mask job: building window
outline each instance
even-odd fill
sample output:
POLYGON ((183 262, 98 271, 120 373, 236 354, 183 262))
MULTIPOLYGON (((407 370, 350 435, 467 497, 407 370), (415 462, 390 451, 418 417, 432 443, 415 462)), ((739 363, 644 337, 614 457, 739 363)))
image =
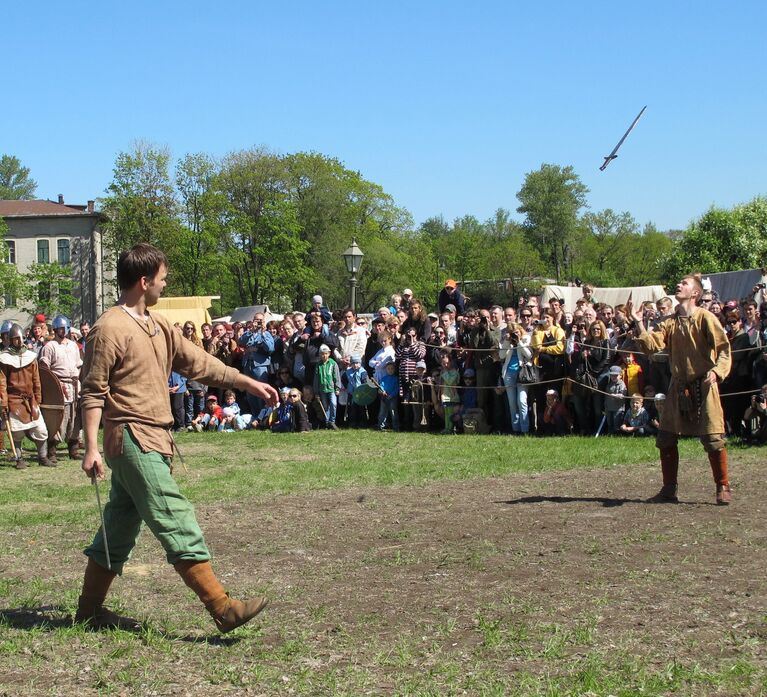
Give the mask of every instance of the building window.
POLYGON ((68 265, 70 262, 70 240, 66 239, 59 239, 57 242, 57 259, 59 264, 64 265, 68 265))
POLYGON ((48 240, 37 240, 37 262, 43 264, 50 263, 50 246, 48 240))
POLYGON ((15 307, 17 302, 15 296, 11 294, 3 294, 3 306, 6 308, 15 307))
POLYGON ((16 248, 15 241, 7 241, 8 255, 7 263, 12 264, 16 264, 16 248))

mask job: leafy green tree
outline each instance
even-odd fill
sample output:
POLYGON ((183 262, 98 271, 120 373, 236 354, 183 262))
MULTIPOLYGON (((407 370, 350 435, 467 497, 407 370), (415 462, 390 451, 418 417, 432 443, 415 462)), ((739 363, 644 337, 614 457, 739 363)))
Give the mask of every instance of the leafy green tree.
POLYGON ((47 317, 52 317, 58 314, 64 314, 71 317, 76 303, 76 299, 73 293, 74 285, 72 270, 70 265, 55 263, 32 263, 24 275, 23 282, 18 290, 21 309, 31 313, 43 312, 47 317))
POLYGON ((13 200, 34 199, 37 186, 37 182, 29 177, 30 172, 29 168, 22 166, 20 161, 17 157, 3 154, 0 158, 0 199, 9 200, 13 200))
POLYGON ((221 241, 223 233, 222 217, 226 202, 225 196, 217 189, 218 165, 211 157, 203 153, 186 154, 175 166, 175 182, 178 204, 177 210, 181 225, 177 231, 177 241, 167 249, 172 270, 170 287, 181 295, 218 294, 221 288, 220 276, 225 267, 221 241))
POLYGON ((550 263, 555 275, 557 282, 561 281, 570 259, 574 239, 578 226, 579 211, 586 206, 586 195, 589 190, 580 180, 572 166, 563 167, 544 163, 539 170, 527 173, 522 187, 517 195, 520 205, 516 210, 526 216, 523 224, 528 241, 541 252, 542 257, 550 263))
POLYGON ((684 274, 694 271, 709 273, 767 267, 767 198, 758 197, 747 203, 738 205, 731 209, 711 208, 698 220, 690 224, 683 236, 662 260, 662 276, 667 285, 674 285, 684 274))
POLYGON ((118 153, 113 171, 113 179, 107 188, 108 195, 101 200, 102 210, 109 219, 104 226, 104 246, 106 254, 114 264, 119 253, 140 242, 147 242, 167 250, 173 248, 176 243, 180 225, 177 215, 177 204, 169 170, 171 156, 168 148, 159 148, 145 142, 137 142, 131 152, 118 153))
POLYGON ((25 280, 21 274, 19 274, 16 264, 8 263, 8 247, 4 237, 8 231, 8 227, 4 219, 0 217, 0 293, 5 299, 9 299, 12 305, 15 305, 19 297, 24 294, 25 286, 25 280))

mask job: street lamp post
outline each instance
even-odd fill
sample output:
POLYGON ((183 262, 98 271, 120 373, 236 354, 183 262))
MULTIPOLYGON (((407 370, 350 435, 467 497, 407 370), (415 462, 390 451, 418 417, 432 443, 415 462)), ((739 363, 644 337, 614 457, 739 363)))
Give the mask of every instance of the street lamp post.
POLYGON ((359 271, 364 254, 361 249, 357 246, 356 239, 353 237, 352 245, 342 254, 348 271, 350 275, 350 306, 356 313, 356 297, 357 275, 359 271))

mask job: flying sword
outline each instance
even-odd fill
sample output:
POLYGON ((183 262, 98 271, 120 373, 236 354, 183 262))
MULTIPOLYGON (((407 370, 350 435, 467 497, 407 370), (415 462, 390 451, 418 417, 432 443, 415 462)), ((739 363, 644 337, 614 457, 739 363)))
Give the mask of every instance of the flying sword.
POLYGON ((618 156, 617 153, 619 149, 627 137, 634 128, 647 107, 644 106, 613 150, 609 155, 604 158, 604 162, 602 166, 599 167, 600 171, 604 171, 610 162, 618 156))

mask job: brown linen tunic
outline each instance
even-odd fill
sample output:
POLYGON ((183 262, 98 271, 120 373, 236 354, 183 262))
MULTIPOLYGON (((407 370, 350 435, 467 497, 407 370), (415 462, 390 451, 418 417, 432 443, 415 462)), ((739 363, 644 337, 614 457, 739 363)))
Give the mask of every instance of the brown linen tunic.
POLYGON ((146 322, 129 315, 120 305, 103 312, 88 334, 83 369, 81 409, 103 408, 104 450, 107 458, 121 455, 123 426, 128 425, 143 452, 157 452, 171 458, 173 454, 173 444, 169 430, 173 423, 168 390, 168 378, 172 370, 208 385, 232 388, 239 372, 225 365, 185 338, 162 315, 150 313, 146 322))
POLYGON ((709 434, 724 434, 725 426, 718 385, 710 386, 704 382, 701 386, 702 405, 699 418, 685 419, 679 408, 679 392, 688 383, 703 379, 709 371, 714 371, 720 384, 729 373, 731 366, 730 345, 724 330, 714 315, 703 308, 696 308, 690 316, 674 315, 661 321, 653 332, 642 329, 636 341, 651 353, 667 349, 672 376, 660 423, 660 430, 688 436, 701 436, 709 434))
POLYGON ((27 348, 23 353, 13 353, 9 351, 3 351, 0 360, 0 398, 3 408, 7 409, 12 416, 22 423, 27 424, 40 418, 39 405, 42 401, 40 377, 36 354, 27 348))

